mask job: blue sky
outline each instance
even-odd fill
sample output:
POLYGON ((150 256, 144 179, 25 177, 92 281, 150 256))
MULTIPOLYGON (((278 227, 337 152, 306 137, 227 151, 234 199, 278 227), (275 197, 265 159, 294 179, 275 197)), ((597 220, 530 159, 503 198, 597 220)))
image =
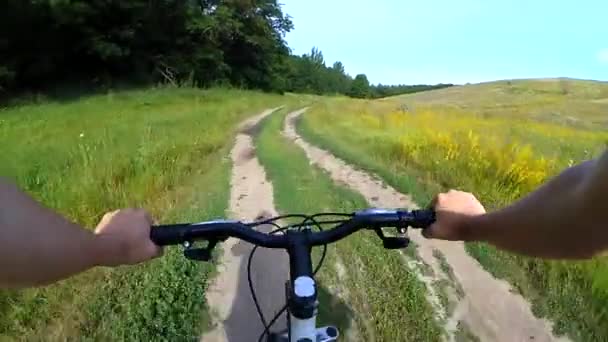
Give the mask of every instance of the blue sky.
POLYGON ((417 1, 405 0, 280 0, 286 13, 292 16, 295 27, 285 38, 295 54, 308 53, 313 45, 323 52, 327 65, 340 59, 350 74, 365 73, 372 83, 404 84, 450 82, 455 83, 478 82, 502 79, 548 77, 568 77, 608 81, 608 0, 500 0, 421 0, 417 1))

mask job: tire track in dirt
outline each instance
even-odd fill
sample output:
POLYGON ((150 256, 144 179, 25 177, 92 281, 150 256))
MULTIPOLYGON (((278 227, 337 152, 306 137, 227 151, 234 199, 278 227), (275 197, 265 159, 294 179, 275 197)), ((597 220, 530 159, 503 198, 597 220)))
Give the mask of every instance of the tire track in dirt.
MULTIPOLYGON (((343 261, 339 254, 335 252, 335 261, 334 268, 337 281, 327 287, 328 291, 342 300, 346 303, 350 302, 352 297, 352 293, 344 284, 348 283, 350 279, 343 261)), ((356 317, 351 317, 349 324, 349 328, 345 331, 339 331, 343 334, 343 338, 347 341, 355 341, 353 342, 363 341, 356 317)), ((371 336, 367 336, 365 340, 371 342, 375 341, 373 335, 371 336)), ((367 325, 365 332, 371 334, 374 332, 367 325)), ((367 324, 367 321, 362 323, 367 324)))
MULTIPOLYGON (((263 328, 250 295, 247 279, 247 258, 252 248, 250 244, 231 238, 222 243, 222 255, 219 262, 217 273, 205 295, 213 322, 212 329, 202 335, 201 341, 213 341, 248 342, 257 340, 263 328)), ((244 221, 251 221, 264 217, 277 216, 274 204, 272 184, 267 180, 265 172, 255 156, 255 150, 251 135, 260 121, 278 109, 274 108, 266 111, 243 122, 239 127, 240 133, 236 136, 235 143, 230 155, 233 165, 231 177, 231 188, 229 209, 231 218, 244 221)), ((288 277, 288 262, 287 255, 283 250, 257 249, 252 268, 252 278, 258 299, 268 322, 285 303, 284 292, 284 284, 288 277)), ((283 314, 274 327, 284 328, 286 320, 283 314)), ((269 232, 271 226, 259 228, 269 232)))
MULTIPOLYGON (((431 240, 424 239, 418 230, 410 230, 409 237, 415 242, 419 259, 431 269, 430 275, 420 278, 433 295, 436 283, 449 279, 452 289, 450 299, 455 302, 453 312, 447 312, 447 308, 437 308, 438 298, 429 298, 429 302, 438 311, 438 319, 443 322, 448 335, 448 340, 453 340, 458 326, 467 326, 481 341, 569 341, 564 337, 555 337, 552 332, 552 323, 544 319, 536 318, 533 314, 529 303, 520 295, 513 293, 509 284, 505 281, 496 279, 490 274, 473 258, 466 253, 463 243, 431 240), (452 295, 460 291, 460 296, 452 295)), ((416 208, 416 205, 409 196, 401 194, 378 179, 345 163, 328 152, 306 142, 298 135, 295 129, 296 120, 307 108, 290 113, 286 118, 283 134, 303 149, 310 161, 328 172, 334 181, 344 184, 361 193, 372 206, 395 208, 416 208)))

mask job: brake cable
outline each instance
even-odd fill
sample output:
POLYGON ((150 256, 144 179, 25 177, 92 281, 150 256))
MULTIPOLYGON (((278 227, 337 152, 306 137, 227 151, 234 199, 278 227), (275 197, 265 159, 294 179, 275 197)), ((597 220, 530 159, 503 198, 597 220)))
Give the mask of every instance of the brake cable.
MULTIPOLYGON (((321 222, 317 221, 316 217, 325 216, 345 216, 352 217, 352 215, 340 213, 323 213, 310 216, 306 216, 301 224, 290 225, 283 227, 279 226, 275 221, 286 217, 290 215, 281 216, 262 221, 252 227, 264 224, 271 224, 278 228, 267 234, 275 234, 291 228, 299 227, 300 230, 306 227, 306 223, 310 221, 313 226, 317 227, 319 231, 323 231, 322 224, 335 224, 342 223, 346 220, 341 220, 325 221, 321 222)), ((264 330, 259 337, 258 342, 263 341, 264 336, 268 335, 271 327, 286 310, 287 308, 287 303, 278 311, 268 324, 267 324, 257 298, 251 277, 251 266, 254 254, 259 246, 255 245, 249 255, 247 266, 247 273, 249 289, 257 311, 261 321, 264 326, 264 330)), ((316 267, 313 272, 313 276, 316 275, 322 266, 327 253, 327 244, 324 243, 321 257, 316 267)))

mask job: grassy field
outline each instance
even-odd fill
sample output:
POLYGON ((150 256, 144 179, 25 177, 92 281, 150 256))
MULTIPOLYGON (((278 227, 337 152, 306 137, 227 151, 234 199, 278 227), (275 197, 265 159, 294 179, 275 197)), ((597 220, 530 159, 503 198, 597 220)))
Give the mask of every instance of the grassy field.
MULTIPOLYGON (((417 280, 416 276, 408 272, 402 257, 398 252, 385 250, 373 232, 363 232, 328 247, 327 258, 318 276, 322 289, 321 323, 337 324, 343 333, 354 334, 365 340, 392 341, 439 341, 442 332, 433 318, 432 310, 426 301, 424 285, 417 280)), ((259 135, 255 141, 259 158, 274 186, 275 203, 281 213, 313 213, 327 211, 342 211, 349 212, 369 206, 361 196, 343 187, 335 185, 328 175, 315 167, 311 167, 303 151, 280 134, 285 112, 267 118, 259 135)))
POLYGON ((608 83, 601 83, 594 81, 564 79, 537 79, 490 82, 443 89, 438 91, 426 92, 395 97, 385 100, 392 101, 396 100, 415 109, 417 105, 445 106, 450 108, 459 109, 484 117, 505 116, 509 118, 531 119, 545 122, 549 122, 584 128, 604 129, 608 128, 608 118, 605 114, 608 107, 608 83))
MULTIPOLYGON (((529 192, 546 179, 568 166, 593 157, 604 151, 608 142, 608 83, 560 79, 556 80, 537 80, 507 81, 451 88, 375 101, 336 99, 320 102, 305 116, 299 128, 304 136, 349 161, 377 173, 401 191, 412 193, 420 204, 425 204, 439 189, 458 188, 472 191, 491 209, 501 207, 529 192)), ((572 263, 540 261, 507 254, 482 244, 471 244, 466 247, 483 265, 497 276, 506 278, 526 297, 532 301, 535 313, 552 318, 559 333, 568 333, 573 339, 583 341, 607 339, 608 267, 603 257, 589 262, 572 263)))
MULTIPOLYGON (((88 227, 93 227, 104 212, 119 207, 145 207, 161 222, 197 220, 223 216, 228 203, 229 163, 225 157, 237 122, 264 109, 296 101, 296 97, 286 97, 234 90, 209 90, 163 88, 96 95, 71 101, 14 106, 0 110, 0 175, 14 181, 40 201, 88 227)), ((113 269, 96 269, 50 287, 21 291, 0 291, 0 340, 191 340, 198 335, 205 320, 204 293, 207 279, 213 271, 213 265, 186 261, 177 248, 169 249, 166 257, 142 266, 113 269)))
MULTIPOLYGON (((101 94, 73 100, 21 105, 0 109, 0 175, 14 181, 37 199, 87 227, 93 227, 104 212, 119 207, 145 207, 161 222, 196 220, 223 216, 228 202, 229 163, 226 157, 237 121, 269 107, 300 104, 301 96, 281 96, 234 90, 161 88, 101 94)), ((319 99, 300 124, 302 134, 353 163, 376 172, 401 191, 412 193, 419 203, 425 203, 439 190, 455 187, 473 191, 491 208, 498 208, 523 195, 560 169, 601 153, 608 142, 608 85, 594 82, 565 80, 526 80, 457 87, 375 101, 334 98, 319 99)), ((178 248, 171 248, 165 257, 142 266, 111 269, 98 268, 53 286, 25 291, 0 291, 0 340, 193 340, 206 323, 204 291, 214 265, 185 261, 178 248)), ((439 340, 441 332, 424 297, 424 287, 405 269, 400 255, 386 251, 372 234, 359 234, 330 247, 324 270, 320 272, 322 307, 321 319, 356 333, 381 340, 439 340)), ((604 258, 584 263, 543 262, 506 254, 484 245, 470 244, 467 249, 494 274, 507 279, 532 302, 537 313, 554 319, 557 329, 580 341, 607 339, 608 271, 604 258)), ((361 196, 334 184, 322 171, 309 165, 302 151, 278 134, 285 112, 268 118, 256 140, 259 156, 275 186, 275 200, 280 212, 348 211, 367 206, 361 196)))

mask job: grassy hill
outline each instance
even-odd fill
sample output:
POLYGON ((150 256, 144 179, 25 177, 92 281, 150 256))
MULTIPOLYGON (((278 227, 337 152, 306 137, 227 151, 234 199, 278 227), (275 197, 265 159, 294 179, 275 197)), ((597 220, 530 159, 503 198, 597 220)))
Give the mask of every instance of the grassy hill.
POLYGON ((486 116, 497 116, 504 115, 512 117, 523 117, 558 123, 563 123, 591 128, 606 129, 608 125, 608 82, 562 78, 552 79, 508 80, 460 86, 388 98, 389 101, 398 101, 406 105, 419 106, 447 106, 486 116))
MULTIPOLYGON (((608 141, 608 83, 565 79, 504 81, 455 87, 373 101, 345 99, 329 99, 319 103, 303 118, 301 130, 304 135, 350 162, 377 173, 401 191, 412 193, 420 204, 427 203, 438 191, 453 188, 474 192, 488 208, 493 209, 504 206, 532 191, 547 179, 569 166, 598 155, 605 151, 608 141)), ((576 341, 608 340, 608 330, 604 320, 608 315, 608 266, 605 257, 586 262, 552 262, 526 258, 503 252, 483 244, 469 244, 468 251, 496 276, 509 280, 515 288, 532 302, 536 314, 552 318, 559 333, 566 333, 576 341)))

